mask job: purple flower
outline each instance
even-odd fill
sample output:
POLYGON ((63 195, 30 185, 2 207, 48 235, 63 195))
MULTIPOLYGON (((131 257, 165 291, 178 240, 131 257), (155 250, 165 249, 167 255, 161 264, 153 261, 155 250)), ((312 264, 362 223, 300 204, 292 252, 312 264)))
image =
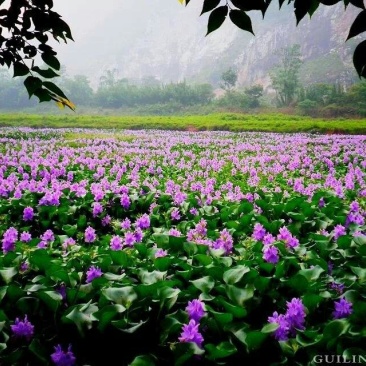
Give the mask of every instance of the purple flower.
POLYGON ((328 263, 328 275, 331 275, 333 271, 334 264, 330 261, 328 263))
POLYGON ((353 201, 350 205, 350 211, 354 212, 358 212, 360 207, 358 202, 357 201, 353 201))
POLYGON ((87 272, 86 273, 87 277, 86 282, 89 283, 93 281, 93 280, 102 276, 102 272, 100 268, 99 267, 91 266, 87 272))
POLYGON ((193 300, 188 302, 188 305, 185 310, 186 310, 190 319, 193 320, 198 323, 200 320, 205 314, 204 307, 204 303, 197 299, 195 299, 193 300))
POLYGON ((263 226, 260 223, 256 223, 254 226, 253 235, 252 233, 252 238, 258 241, 262 240, 264 238, 267 233, 263 226))
POLYGON ((62 247, 65 251, 66 250, 70 247, 76 244, 75 240, 72 238, 68 238, 63 242, 62 247))
POLYGON ((19 320, 19 318, 16 318, 14 325, 11 325, 11 329, 15 337, 19 337, 19 338, 23 337, 29 340, 31 339, 34 333, 34 326, 28 321, 27 316, 26 314, 23 321, 19 320))
POLYGON ((123 249, 122 248, 122 241, 121 237, 117 236, 113 236, 110 241, 110 248, 115 251, 123 249))
POLYGON ((195 216, 198 215, 198 210, 195 208, 191 208, 189 212, 193 215, 195 216))
POLYGON ((289 248, 294 248, 298 246, 299 246, 299 240, 296 238, 292 236, 286 241, 286 246, 289 248))
POLYGON ((94 218, 96 217, 103 212, 103 207, 99 202, 95 202, 91 205, 93 206, 92 213, 94 218))
POLYGON ((109 225, 111 221, 111 217, 108 215, 106 215, 101 221, 102 226, 105 226, 109 225))
POLYGON ((320 207, 318 208, 321 208, 325 206, 325 202, 323 197, 322 196, 319 200, 318 206, 320 207))
POLYGON ((180 215, 179 209, 178 208, 174 208, 171 213, 171 219, 176 221, 180 220, 181 216, 180 215))
POLYGON ((279 233, 277 237, 278 240, 286 241, 287 242, 292 236, 291 232, 285 227, 283 227, 279 229, 279 233))
POLYGON ((305 308, 301 300, 302 299, 294 298, 290 301, 292 302, 287 302, 287 311, 285 315, 286 318, 290 326, 290 331, 295 331, 295 329, 303 330, 304 328, 304 324, 306 315, 305 312, 305 308))
POLYGON ((41 249, 45 249, 47 247, 48 243, 46 241, 42 241, 37 244, 37 248, 41 249))
POLYGON ((346 230, 345 227, 339 224, 340 225, 335 226, 334 231, 334 240, 336 240, 341 236, 346 234, 346 230))
POLYGON ((56 345, 58 346, 54 347, 55 351, 52 355, 51 353, 51 358, 53 362, 56 366, 71 366, 75 365, 76 358, 75 357, 71 349, 71 345, 70 344, 66 352, 62 351, 61 345, 56 345))
POLYGON ((339 301, 335 301, 334 305, 335 311, 334 309, 333 315, 334 319, 337 319, 344 318, 351 314, 353 310, 352 309, 352 303, 343 298, 342 297, 339 301))
POLYGON ((130 229, 131 225, 131 221, 127 218, 123 220, 121 224, 121 228, 126 230, 130 229))
POLYGON ((22 232, 20 236, 20 241, 25 242, 25 243, 29 242, 32 238, 31 234, 28 232, 22 232))
POLYGON ((125 209, 128 209, 129 208, 131 203, 130 200, 129 196, 125 193, 124 192, 121 196, 120 202, 122 207, 125 209))
POLYGON ((263 244, 266 245, 270 245, 274 243, 275 241, 275 237, 271 234, 270 233, 266 234, 263 238, 263 244))
POLYGON ((124 238, 125 245, 130 247, 134 245, 136 241, 135 236, 132 232, 126 232, 124 238))
POLYGON ((2 244, 3 253, 6 254, 10 251, 13 251, 15 248, 15 243, 18 239, 18 231, 13 227, 8 228, 3 235, 2 244))
POLYGON ((139 218, 137 219, 135 224, 137 228, 142 229, 148 229, 150 226, 150 219, 149 215, 145 214, 139 218))
POLYGON ((156 259, 157 258, 163 257, 167 256, 168 252, 167 251, 160 248, 160 249, 157 250, 154 255, 156 259))
POLYGON ((226 254, 230 253, 232 251, 233 245, 233 239, 231 235, 226 228, 220 232, 220 237, 213 243, 213 247, 216 249, 224 249, 226 254))
POLYGON ((333 282, 331 283, 330 284, 330 288, 334 290, 340 295, 344 292, 344 286, 345 288, 344 284, 340 284, 333 282))
POLYGON ((32 207, 26 207, 25 209, 24 207, 23 214, 23 220, 26 221, 31 221, 33 219, 34 215, 34 211, 32 207))
POLYGON ((85 235, 84 235, 86 244, 87 243, 91 243, 95 241, 96 240, 96 236, 95 229, 89 226, 88 226, 85 231, 85 235))
POLYGON ((48 230, 40 237, 42 241, 49 242, 51 242, 55 240, 54 234, 53 234, 52 230, 48 230))
POLYGON ((277 312, 274 312, 272 316, 273 317, 268 317, 268 322, 271 323, 275 323, 279 325, 279 327, 275 330, 274 335, 275 339, 279 341, 284 341, 288 340, 288 335, 290 328, 289 324, 285 316, 282 314, 279 315, 277 312))
POLYGON ((197 323, 192 319, 188 324, 183 325, 182 330, 182 332, 179 338, 178 338, 180 342, 191 342, 195 343, 200 347, 201 347, 204 340, 202 335, 199 331, 199 324, 197 323))
POLYGON ((183 234, 178 230, 173 228, 171 230, 170 228, 169 235, 172 236, 179 237, 183 234))
POLYGON ((138 228, 138 230, 137 228, 134 234, 135 241, 138 243, 142 242, 143 234, 141 230, 141 229, 138 228))
POLYGON ((275 246, 269 245, 268 245, 264 247, 263 252, 263 258, 266 262, 274 264, 278 263, 279 259, 278 250, 275 246))
POLYGON ((29 268, 29 263, 24 261, 20 264, 20 266, 19 271, 22 272, 24 272, 28 270, 29 268))

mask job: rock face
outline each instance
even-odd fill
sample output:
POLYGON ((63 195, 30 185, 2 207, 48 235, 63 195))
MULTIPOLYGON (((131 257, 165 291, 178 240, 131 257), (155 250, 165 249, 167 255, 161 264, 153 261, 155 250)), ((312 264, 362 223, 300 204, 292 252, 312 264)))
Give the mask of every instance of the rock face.
POLYGON ((137 7, 135 2, 115 2, 115 11, 110 13, 103 23, 94 29, 90 28, 87 34, 80 32, 75 35, 76 41, 75 45, 64 47, 59 55, 71 73, 86 73, 96 84, 105 69, 117 68, 120 78, 139 79, 152 75, 163 82, 183 80, 198 82, 210 82, 218 86, 221 73, 231 67, 238 69, 238 85, 243 86, 258 83, 269 86, 269 73, 278 61, 275 50, 298 43, 300 44, 304 63, 300 74, 304 82, 339 82, 346 83, 355 78, 352 62, 352 55, 356 42, 352 41, 345 43, 350 25, 358 13, 357 9, 350 6, 345 12, 343 6, 320 7, 311 20, 305 18, 297 28, 292 6, 285 6, 279 11, 274 3, 262 21, 260 12, 251 14, 255 36, 238 29, 228 19, 220 29, 206 37, 207 16, 198 17, 203 3, 197 0, 192 0, 187 8, 182 7, 175 1, 154 0, 155 6, 151 6, 151 0, 139 0, 137 7))

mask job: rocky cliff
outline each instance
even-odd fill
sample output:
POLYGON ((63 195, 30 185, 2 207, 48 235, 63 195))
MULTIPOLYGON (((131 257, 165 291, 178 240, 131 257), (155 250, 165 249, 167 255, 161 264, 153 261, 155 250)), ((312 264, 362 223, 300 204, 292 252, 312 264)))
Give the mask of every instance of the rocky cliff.
POLYGON ((61 60, 65 62, 68 70, 72 73, 86 73, 96 83, 105 69, 116 68, 121 78, 138 79, 148 76, 154 76, 164 82, 183 80, 218 84, 221 73, 230 67, 237 68, 239 76, 238 84, 243 86, 255 83, 269 84, 269 73, 278 61, 276 50, 296 43, 300 43, 304 62, 301 74, 303 80, 307 82, 333 82, 339 80, 345 83, 356 76, 352 66, 352 54, 355 42, 345 42, 350 25, 357 14, 357 9, 349 7, 346 12, 342 6, 320 7, 311 20, 305 18, 297 28, 292 6, 285 6, 279 11, 275 5, 271 7, 263 21, 259 13, 252 13, 253 27, 256 37, 236 28, 228 19, 220 29, 206 37, 207 16, 199 17, 202 1, 192 0, 186 9, 173 0, 155 0, 153 7, 150 0, 141 0, 137 2, 114 2, 114 10, 109 12, 105 20, 83 32, 81 28, 76 27, 76 43, 63 48, 60 54, 61 60))

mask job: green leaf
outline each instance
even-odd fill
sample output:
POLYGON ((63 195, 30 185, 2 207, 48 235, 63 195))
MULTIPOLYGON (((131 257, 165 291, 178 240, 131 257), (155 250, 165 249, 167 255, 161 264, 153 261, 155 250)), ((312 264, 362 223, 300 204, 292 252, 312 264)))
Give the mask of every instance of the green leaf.
POLYGON ((37 338, 34 338, 30 344, 29 347, 29 349, 43 364, 47 364, 48 363, 49 355, 48 355, 44 346, 37 338))
POLYGON ((52 92, 56 94, 58 96, 62 97, 66 99, 68 99, 61 89, 56 85, 53 83, 48 81, 44 81, 43 84, 44 87, 48 89, 52 92))
POLYGON ((127 287, 113 288, 114 287, 107 288, 102 290, 103 295, 109 300, 114 302, 114 303, 122 305, 126 307, 127 308, 129 308, 133 301, 137 300, 137 295, 132 286, 125 286, 127 287))
POLYGON ((366 280, 366 270, 365 268, 357 267, 351 267, 352 272, 356 274, 360 282, 365 282, 366 280))
POLYGON ((218 297, 218 303, 225 308, 226 311, 230 313, 236 318, 242 318, 246 316, 247 315, 247 311, 242 307, 231 304, 220 297, 219 299, 218 297))
POLYGON ((253 331, 247 333, 245 339, 245 343, 247 346, 248 350, 254 350, 259 349, 266 338, 267 338, 268 334, 260 331, 253 331))
POLYGON ((203 6, 202 10, 201 15, 212 10, 218 6, 220 4, 221 0, 204 0, 203 6))
POLYGON ((32 69, 32 70, 40 75, 45 78, 53 78, 59 76, 54 70, 50 68, 46 69, 41 69, 37 66, 34 66, 32 69))
POLYGON ((71 310, 64 318, 73 322, 77 327, 79 332, 83 337, 84 333, 84 329, 92 329, 92 322, 98 320, 92 315, 98 311, 98 307, 90 302, 86 304, 82 304, 78 305, 71 310))
POLYGON ((209 276, 205 276, 196 280, 191 281, 194 286, 202 292, 205 293, 207 293, 211 291, 215 284, 215 282, 213 278, 209 276))
POLYGON ((220 359, 230 356, 236 353, 237 351, 236 347, 231 343, 229 342, 222 342, 218 345, 210 344, 205 345, 205 348, 207 352, 207 358, 211 360, 220 359))
POLYGON ((34 93, 37 90, 42 88, 42 80, 37 77, 32 76, 28 76, 24 81, 24 84, 27 90, 29 97, 31 97, 34 93))
POLYGON ((279 325, 278 323, 269 323, 265 325, 261 330, 262 333, 272 333, 276 330, 278 329, 279 325))
POLYGON ((232 22, 238 27, 253 34, 254 35, 252 27, 252 23, 250 17, 244 12, 245 11, 233 9, 235 10, 230 10, 229 16, 232 22))
POLYGON ((354 52, 353 59, 354 66, 357 72, 360 77, 365 77, 366 79, 366 40, 364 40, 357 46, 354 52))
POLYGON ((250 271, 249 267, 241 265, 239 265, 234 268, 229 270, 224 273, 223 278, 226 283, 230 285, 232 285, 240 281, 244 275, 250 271))
POLYGON ((20 62, 14 62, 13 66, 14 68, 14 73, 13 77, 22 76, 24 76, 28 74, 29 73, 29 69, 24 63, 20 62))
POLYGON ((3 279, 6 284, 9 284, 14 276, 18 273, 17 269, 14 267, 9 267, 11 268, 7 268, 0 270, 0 275, 2 279, 3 279))
POLYGON ((216 30, 222 25, 226 18, 228 11, 228 6, 220 6, 212 11, 209 17, 208 22, 208 26, 206 36, 212 32, 216 30))
POLYGON ((126 309, 123 305, 115 304, 113 305, 108 305, 99 310, 98 312, 94 313, 94 315, 99 321, 98 328, 102 331, 106 330, 105 329, 111 322, 116 315, 124 312, 126 309))
POLYGON ((39 291, 38 293, 37 291, 37 296, 53 311, 55 312, 62 301, 62 297, 61 294, 55 291, 39 291))
POLYGON ((193 357, 194 355, 198 356, 203 355, 205 351, 202 349, 198 347, 196 343, 188 342, 186 343, 179 343, 175 345, 174 350, 175 360, 174 365, 176 366, 185 365, 183 364, 187 365, 190 363, 186 363, 190 358, 194 359, 193 357))
POLYGON ((347 320, 343 319, 341 320, 334 320, 328 323, 325 327, 323 333, 323 339, 329 341, 327 340, 335 339, 344 334, 348 331, 349 327, 349 324, 347 320))
POLYGON ((254 294, 254 286, 252 285, 247 285, 247 287, 243 289, 232 285, 228 285, 226 286, 227 292, 227 294, 230 299, 231 300, 238 305, 243 306, 245 302, 253 298, 254 294))
POLYGON ((325 271, 323 268, 318 265, 317 265, 310 269, 308 269, 300 270, 298 273, 306 278, 309 282, 318 280, 319 276, 325 271))
POLYGON ((53 69, 60 70, 61 65, 57 58, 51 53, 49 52, 43 52, 41 56, 43 61, 49 66, 53 68, 53 69))
POLYGON ((133 361, 128 365, 130 366, 155 366, 156 364, 156 358, 150 355, 141 355, 136 357, 135 357, 133 361))

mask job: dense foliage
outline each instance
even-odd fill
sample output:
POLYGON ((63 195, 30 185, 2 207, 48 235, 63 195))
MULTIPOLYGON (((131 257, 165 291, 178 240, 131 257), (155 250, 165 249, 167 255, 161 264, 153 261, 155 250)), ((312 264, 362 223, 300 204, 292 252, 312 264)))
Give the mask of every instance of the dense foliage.
POLYGON ((104 365, 117 363, 121 365, 225 364, 230 365, 309 364, 315 355, 336 354, 350 359, 354 354, 364 356, 366 332, 366 225, 366 136, 335 136, 259 134, 255 133, 126 131, 122 133, 100 131, 18 129, 1 130, 0 209, 0 235, 2 247, 0 258, 0 365, 104 365))

